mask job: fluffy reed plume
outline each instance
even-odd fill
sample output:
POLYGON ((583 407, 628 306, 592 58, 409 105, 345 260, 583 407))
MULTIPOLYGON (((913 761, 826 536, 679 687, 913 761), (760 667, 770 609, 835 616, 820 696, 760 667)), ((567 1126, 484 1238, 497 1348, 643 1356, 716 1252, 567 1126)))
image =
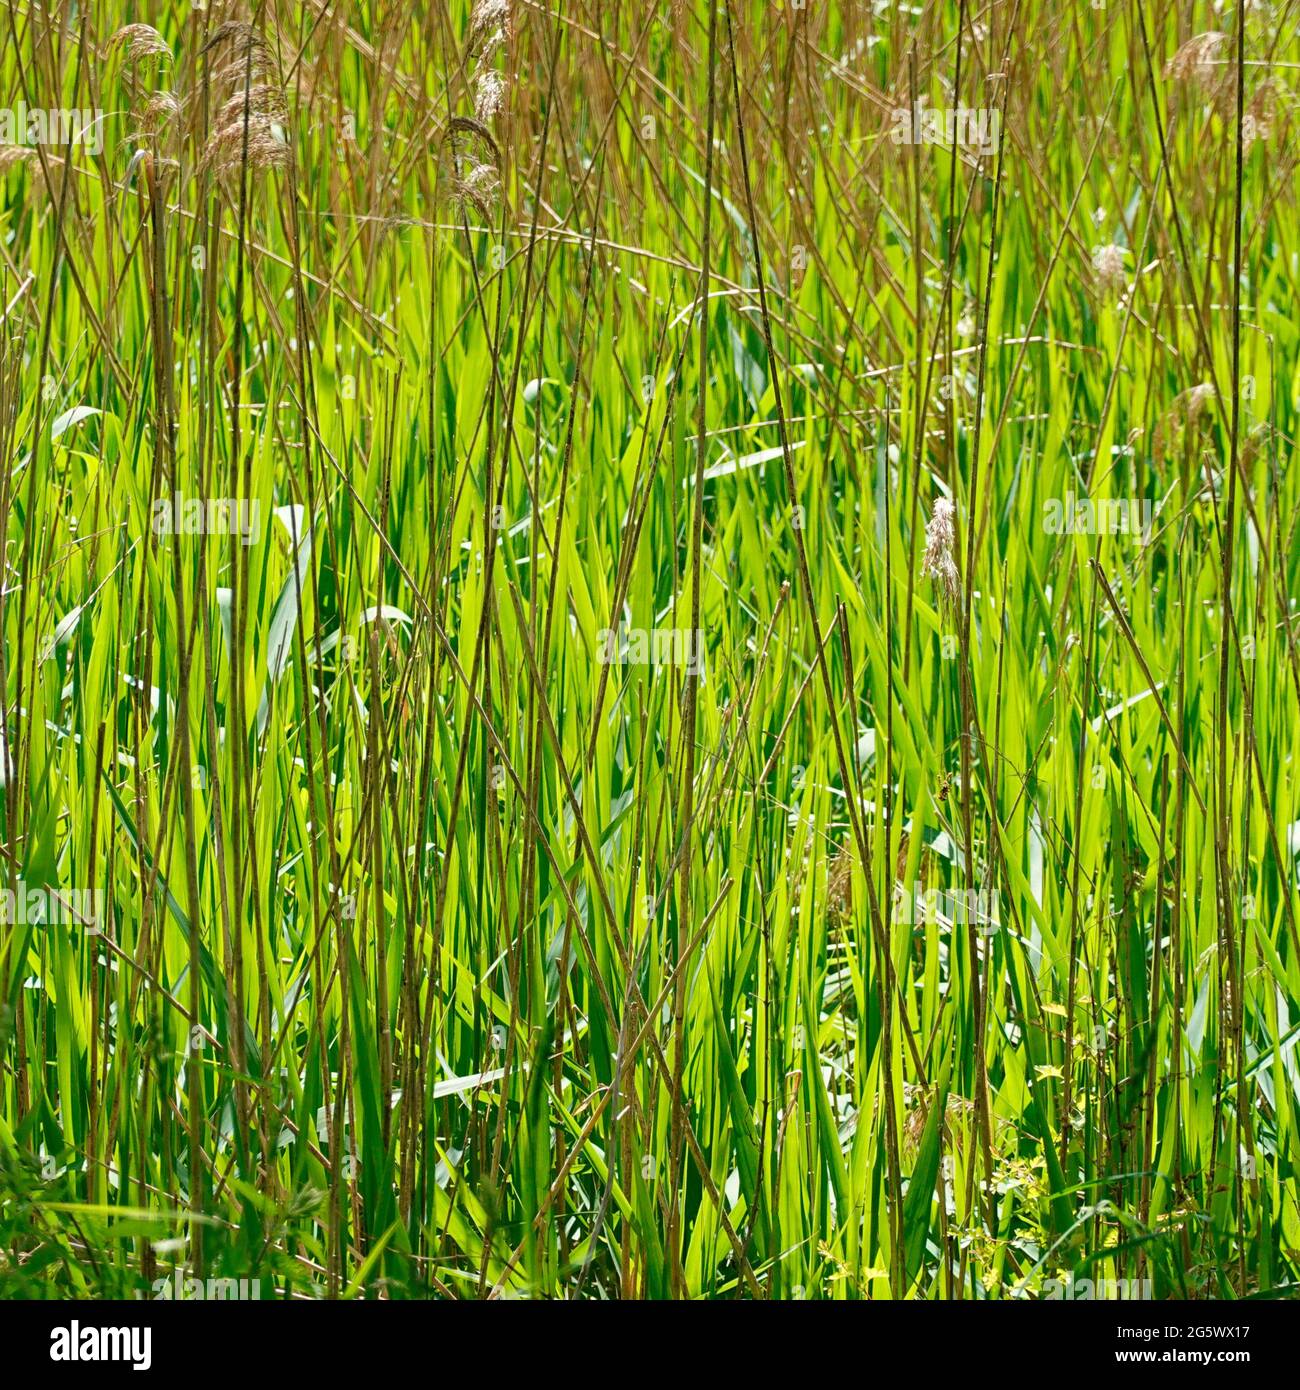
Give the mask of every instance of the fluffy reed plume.
POLYGON ((1255 462, 1263 448, 1268 442, 1273 430, 1267 420, 1262 420, 1249 430, 1240 444, 1239 455, 1242 467, 1248 468, 1255 462))
POLYGON ((35 155, 34 149, 25 146, 5 145, 0 147, 0 176, 7 174, 15 167, 33 159, 35 155))
POLYGON ((227 21, 216 29, 201 52, 210 56, 212 82, 216 87, 226 89, 229 94, 273 76, 274 63, 269 47, 252 26, 240 21, 227 21))
POLYGON ((288 163, 288 144, 272 123, 264 117, 250 115, 247 123, 242 119, 215 132, 208 140, 201 166, 223 176, 238 173, 245 163, 252 171, 283 167, 288 163))
POLYGON ((1197 427, 1205 416, 1214 396, 1214 387, 1208 383, 1200 383, 1177 396, 1170 409, 1157 425, 1153 435, 1153 454, 1157 461, 1163 460, 1180 438, 1185 438, 1187 432, 1197 427))
POLYGON ((1197 419, 1207 407, 1214 395, 1214 386, 1210 383, 1200 383, 1178 398, 1183 403, 1189 421, 1197 419))
POLYGON ((500 188, 500 180, 496 170, 491 165, 476 165, 456 182, 452 195, 465 204, 473 207, 481 216, 491 217, 500 188))
POLYGON ((202 51, 211 56, 211 80, 219 101, 213 121, 214 131, 207 143, 201 165, 224 177, 238 172, 245 163, 254 171, 286 166, 290 151, 284 129, 288 121, 287 103, 277 77, 270 48, 252 26, 239 21, 229 21, 218 27, 202 51))
POLYGON ((503 104, 506 88, 504 78, 494 69, 486 69, 478 74, 475 83, 475 117, 480 123, 487 124, 499 113, 503 104))
POLYGON ((443 176, 453 205, 463 214, 470 207, 487 220, 491 215, 501 189, 502 167, 501 150, 489 127, 505 105, 507 90, 505 77, 490 65, 510 32, 511 15, 508 0, 476 0, 471 10, 467 38, 468 65, 474 68, 473 88, 474 118, 451 118, 443 144, 443 176))
POLYGON ((1217 76, 1216 71, 1223 47, 1227 41, 1227 35, 1217 31, 1208 31, 1190 39, 1180 47, 1166 65, 1165 74, 1168 78, 1196 89, 1203 89, 1213 85, 1217 76))
MULTIPOLYGON (((909 1146, 918 1146, 937 1098, 932 1089, 921 1084, 905 1082, 903 1086, 904 1103, 907 1108, 907 1118, 904 1125, 904 1136, 909 1146)), ((974 1117, 975 1107, 973 1102, 950 1092, 945 1103, 943 1126, 944 1144, 951 1147, 974 1117), (955 1137, 954 1126, 960 1126, 955 1137)))
POLYGON ((173 91, 160 91, 151 95, 144 104, 140 112, 141 132, 155 141, 175 128, 178 124, 183 112, 183 104, 173 91))
POLYGON ((490 217, 500 188, 500 150, 491 132, 481 121, 456 116, 449 123, 443 147, 447 160, 446 176, 452 200, 462 207, 473 207, 481 216, 490 217))
POLYGON ((1275 95, 1272 82, 1265 80, 1253 95, 1243 115, 1243 145, 1247 150, 1258 140, 1267 142, 1273 133, 1276 106, 1275 95))
MULTIPOLYGON (((1210 102, 1219 119, 1229 126, 1236 125, 1237 72, 1235 63, 1225 51, 1230 42, 1229 35, 1212 31, 1197 36, 1185 43, 1166 64, 1165 74, 1180 84, 1195 99, 1210 102)), ((1249 83, 1243 118, 1243 145, 1247 150, 1257 141, 1268 141, 1274 133, 1276 95, 1272 81, 1264 77, 1251 91, 1249 83)))
POLYGON ((922 566, 922 575, 934 578, 941 607, 954 606, 960 592, 960 576, 953 558, 955 537, 953 504, 941 496, 935 503, 932 517, 926 528, 926 545, 922 566))
POLYGON ((230 126, 243 123, 246 111, 250 121, 262 119, 283 125, 288 121, 288 110, 283 91, 274 85, 262 83, 234 93, 217 111, 213 123, 216 130, 223 130, 230 126))
POLYGON ((1114 243, 1094 248, 1092 262, 1095 282, 1099 291, 1105 294, 1113 294, 1123 289, 1127 282, 1124 248, 1114 243))
POLYGON ((485 62, 503 44, 510 31, 511 16, 508 0, 478 0, 471 10, 468 36, 470 52, 485 62))
POLYGON ((108 46, 110 51, 123 50, 127 62, 136 63, 151 57, 160 56, 172 57, 171 49, 158 31, 147 24, 133 23, 118 30, 111 38, 108 46))
POLYGON ((36 148, 28 146, 0 145, 0 180, 19 168, 27 170, 29 196, 52 198, 58 186, 58 176, 54 163, 43 163, 40 152, 36 148))
POLYGON ((148 65, 143 72, 137 69, 153 60, 173 61, 172 51, 160 33, 149 24, 133 23, 117 30, 108 41, 107 52, 122 54, 121 82, 130 95, 133 110, 143 101, 150 114, 142 117, 142 132, 155 141, 165 121, 150 120, 162 113, 154 104, 158 96, 167 94, 149 92, 158 69, 148 65))
POLYGON ((829 864, 827 888, 827 918, 834 924, 844 924, 851 919, 853 902, 852 892, 856 863, 855 857, 850 848, 844 847, 829 864))

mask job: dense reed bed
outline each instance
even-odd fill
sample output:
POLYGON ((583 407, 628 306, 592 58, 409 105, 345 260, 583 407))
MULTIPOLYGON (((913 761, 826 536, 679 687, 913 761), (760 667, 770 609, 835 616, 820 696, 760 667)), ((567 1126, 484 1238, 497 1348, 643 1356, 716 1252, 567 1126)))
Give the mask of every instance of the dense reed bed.
POLYGON ((5 4, 8 141, 0 149, 1 868, 0 1295, 124 1297, 175 1279, 251 1281, 260 1297, 999 1299, 1073 1296, 1081 1281, 1158 1298, 1281 1294, 1297 1285, 1298 802, 1297 142, 1300 11, 1292 4, 663 0, 645 5, 554 0, 5 4))

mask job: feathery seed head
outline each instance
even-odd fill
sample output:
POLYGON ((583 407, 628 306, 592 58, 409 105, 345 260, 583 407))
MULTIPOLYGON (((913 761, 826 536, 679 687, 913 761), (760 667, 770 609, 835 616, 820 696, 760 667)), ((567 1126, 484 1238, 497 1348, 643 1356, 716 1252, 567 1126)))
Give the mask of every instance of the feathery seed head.
POLYGON ((941 496, 935 503, 932 517, 926 528, 926 545, 922 566, 922 575, 932 577, 935 581, 941 605, 947 606, 955 603, 960 591, 960 576, 953 557, 955 537, 953 504, 941 496))
POLYGON ((1168 62, 1165 69, 1165 75, 1173 80, 1201 88, 1208 86, 1214 81, 1216 67, 1223 47, 1227 40, 1227 35, 1217 31, 1208 31, 1192 38, 1182 45, 1168 62))
POLYGON ((236 21, 230 21, 219 26, 201 52, 211 55, 211 76, 214 86, 228 95, 274 76, 274 64, 271 52, 265 41, 251 25, 236 21))
POLYGON ((500 185, 499 177, 495 168, 487 164, 476 164, 466 170, 454 183, 453 195, 456 200, 473 207, 484 218, 491 217, 500 185))
POLYGON ((35 158, 35 151, 32 147, 13 145, 0 145, 0 177, 18 165, 35 158))
POLYGON ((1187 432, 1195 429, 1215 397, 1214 386, 1210 383, 1199 383, 1176 397, 1166 415, 1157 423, 1152 440, 1154 457, 1159 461, 1173 450, 1179 439, 1187 439, 1187 432))
POLYGON ((490 129, 481 121, 463 117, 453 117, 449 122, 441 153, 445 178, 454 204, 472 206, 481 216, 490 217, 500 186, 500 149, 490 129))
POLYGON ((1256 140, 1268 141, 1273 132, 1275 109, 1275 94, 1271 83, 1266 81, 1261 84, 1252 97, 1248 107, 1243 114, 1242 131, 1244 148, 1249 149, 1256 140))
POLYGON ((159 91, 151 95, 146 102, 141 113, 143 127, 146 132, 156 136, 180 117, 182 110, 182 103, 175 93, 170 91, 159 91))
POLYGON ((477 120, 485 124, 493 119, 500 111, 504 100, 506 85, 502 76, 493 69, 486 69, 477 76, 475 86, 475 115, 477 120))
POLYGON ((1093 248, 1093 270, 1098 289, 1105 293, 1112 293, 1123 288, 1126 282, 1125 253, 1124 247, 1114 244, 1093 248))
POLYGON ((471 11, 468 36, 470 51, 484 58, 492 54, 504 41, 510 29, 510 8, 508 0, 477 0, 471 11))
POLYGON ((246 110, 250 123, 259 118, 284 125, 288 120, 287 106, 283 92, 277 87, 263 83, 238 91, 227 100, 218 111, 213 123, 218 131, 234 125, 242 125, 246 110))
POLYGON ((173 57, 170 48, 159 32, 151 26, 141 23, 133 23, 118 30, 109 41, 110 50, 122 48, 128 61, 134 63, 149 57, 160 56, 173 57))
POLYGON ((208 141, 202 164, 222 176, 238 172, 246 161, 249 170, 257 171, 284 166, 288 163, 288 145, 280 128, 264 115, 250 115, 246 123, 242 115, 232 123, 218 130, 208 141))

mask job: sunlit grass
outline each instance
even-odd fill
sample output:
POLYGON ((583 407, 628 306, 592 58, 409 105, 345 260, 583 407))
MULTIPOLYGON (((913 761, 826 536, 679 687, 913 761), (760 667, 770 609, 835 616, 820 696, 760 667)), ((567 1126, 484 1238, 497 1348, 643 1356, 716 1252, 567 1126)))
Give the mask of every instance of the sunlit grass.
POLYGON ((1296 1285, 1300 1230, 1295 1179, 1299 1016, 1296 548, 1296 15, 1250 10, 1239 68, 1235 12, 1000 1, 989 6, 637 6, 281 4, 207 11, 131 4, 97 0, 75 18, 9 4, 1 72, 14 103, 102 111, 102 146, 0 148, 3 836, 10 922, 0 927, 0 1294, 119 1297, 185 1275, 261 1280, 262 1297, 1048 1297, 1070 1279, 1147 1281, 1150 1296, 1236 1298, 1296 1285), (996 150, 896 142, 894 111, 917 100, 996 115, 996 150))

